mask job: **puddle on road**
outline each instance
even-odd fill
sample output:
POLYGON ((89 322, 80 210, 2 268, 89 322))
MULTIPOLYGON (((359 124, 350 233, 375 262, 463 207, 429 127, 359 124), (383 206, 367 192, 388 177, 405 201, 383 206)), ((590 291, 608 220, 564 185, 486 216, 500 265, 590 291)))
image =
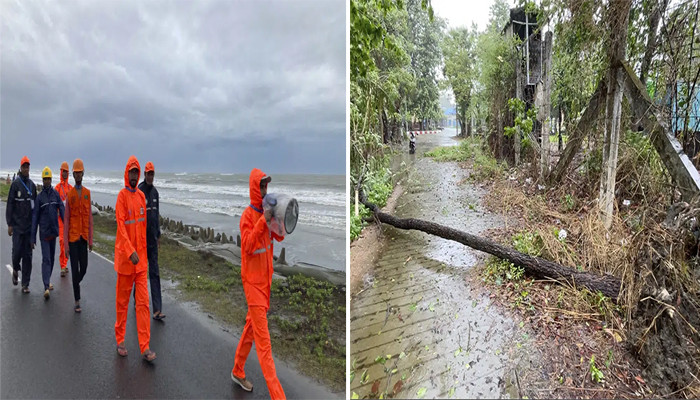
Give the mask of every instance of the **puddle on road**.
MULTIPOLYGON (((490 300, 471 289, 466 280, 469 270, 483 259, 483 254, 457 243, 416 231, 406 231, 384 226, 385 244, 373 270, 365 278, 365 289, 351 300, 351 368, 355 374, 350 389, 361 397, 385 393, 396 398, 472 398, 476 397, 499 398, 520 397, 512 373, 523 365, 525 345, 528 338, 513 321, 491 306, 490 300)), ((435 135, 418 136, 417 154, 404 162, 410 167, 404 181, 405 191, 399 200, 395 214, 400 217, 416 217, 475 233, 504 224, 499 216, 484 212, 479 202, 485 192, 468 184, 457 185, 468 173, 454 163, 437 163, 420 155, 437 146, 456 144, 453 131, 435 135)))

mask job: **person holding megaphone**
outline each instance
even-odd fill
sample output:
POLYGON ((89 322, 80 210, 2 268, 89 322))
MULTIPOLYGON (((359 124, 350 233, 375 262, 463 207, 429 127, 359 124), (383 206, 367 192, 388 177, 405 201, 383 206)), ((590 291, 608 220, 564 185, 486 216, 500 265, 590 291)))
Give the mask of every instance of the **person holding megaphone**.
POLYGON ((246 379, 244 366, 254 341, 261 368, 272 399, 285 399, 285 394, 277 376, 271 350, 271 344, 267 321, 267 314, 270 304, 270 292, 273 270, 273 240, 282 241, 284 237, 270 230, 268 225, 274 216, 274 208, 263 209, 263 199, 267 193, 267 186, 271 178, 255 167, 249 175, 250 204, 243 213, 240 220, 242 265, 241 274, 248 310, 244 329, 236 350, 234 365, 231 374, 232 380, 248 392, 253 390, 253 384, 246 379))

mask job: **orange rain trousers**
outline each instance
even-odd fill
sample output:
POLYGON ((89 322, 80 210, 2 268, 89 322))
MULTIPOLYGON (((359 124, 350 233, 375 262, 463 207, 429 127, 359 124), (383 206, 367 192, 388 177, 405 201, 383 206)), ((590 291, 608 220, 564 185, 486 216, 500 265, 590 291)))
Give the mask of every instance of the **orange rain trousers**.
POLYGON ((232 371, 234 375, 241 378, 245 377, 244 365, 251 349, 253 342, 255 342, 256 350, 261 367, 272 400, 286 399, 285 394, 277 377, 271 350, 271 344, 267 321, 267 312, 266 307, 260 306, 249 306, 244 329, 236 351, 235 358, 234 367, 232 371))
MULTIPOLYGON (((59 225, 59 239, 60 251, 59 258, 61 270, 67 267, 68 258, 65 254, 65 247, 68 243, 64 244, 64 234, 63 227, 64 223, 63 219, 59 217, 58 219, 59 225)), ((60 181, 54 188, 59 194, 61 201, 63 201, 65 207, 68 192, 73 188, 68 182, 67 178, 64 180, 61 175, 60 181)), ((67 169, 67 162, 65 166, 67 169)))
POLYGON ((59 240, 60 250, 59 257, 60 265, 61 269, 65 269, 67 266, 68 258, 65 254, 63 226, 64 225, 63 220, 59 217, 58 221, 59 229, 59 240))
POLYGON ((148 270, 129 274, 117 273, 116 294, 116 312, 115 333, 117 344, 124 342, 126 329, 128 306, 132 289, 135 285, 136 319, 139 345, 141 354, 149 348, 150 338, 150 318, 148 288, 148 280, 147 282, 148 270))

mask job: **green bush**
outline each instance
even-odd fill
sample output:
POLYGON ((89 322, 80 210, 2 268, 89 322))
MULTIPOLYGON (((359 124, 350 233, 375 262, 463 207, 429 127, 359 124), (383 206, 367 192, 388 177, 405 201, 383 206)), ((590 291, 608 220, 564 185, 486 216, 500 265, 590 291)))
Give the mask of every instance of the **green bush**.
POLYGON ((669 181, 662 160, 651 143, 649 137, 640 132, 628 131, 621 139, 617 175, 621 198, 629 199, 639 203, 664 195, 667 191, 669 181))
POLYGON ((184 286, 188 289, 197 291, 216 292, 227 292, 228 290, 224 283, 202 276, 186 276, 183 282, 184 286))
POLYGON ((470 137, 461 141, 459 145, 453 146, 439 147, 429 152, 425 153, 425 156, 430 157, 439 162, 445 162, 449 161, 458 162, 462 162, 474 159, 475 155, 482 153, 481 149, 482 143, 480 139, 476 137, 470 137))
POLYGON ((475 156, 473 171, 471 175, 471 179, 478 182, 494 179, 503 174, 504 171, 503 164, 501 163, 493 157, 482 152, 480 152, 475 156))
POLYGON ((524 268, 517 266, 510 262, 496 257, 491 257, 487 262, 485 272, 485 280, 496 284, 500 286, 504 283, 509 282, 517 282, 521 280, 524 274, 524 268))
POLYGON ((376 171, 368 175, 366 182, 367 197, 369 202, 375 204, 379 207, 384 207, 393 190, 390 170, 386 168, 376 171))
MULTIPOLYGON (((383 168, 366 175, 364 182, 364 189, 369 202, 375 204, 379 207, 384 207, 393 190, 392 176, 391 171, 387 168, 383 168)), ((355 215, 355 208, 354 201, 352 201, 350 212, 350 234, 351 240, 355 240, 360 234, 366 223, 364 219, 372 215, 371 211, 361 204, 359 206, 359 215, 355 215)))
POLYGON ((9 195, 9 190, 11 185, 4 182, 3 182, 1 183, 0 184, 0 198, 4 201, 6 201, 9 195))
POLYGON ((571 211, 574 209, 575 205, 575 201, 572 195, 571 194, 567 194, 562 198, 561 202, 562 208, 566 211, 571 211))
POLYGON ((321 323, 337 310, 336 301, 334 294, 335 286, 329 282, 321 281, 299 274, 288 276, 286 286, 278 284, 272 286, 272 293, 287 299, 286 307, 294 311, 303 313, 307 315, 312 323, 321 323))
POLYGON ((504 172, 503 164, 484 150, 484 143, 482 138, 477 136, 472 136, 461 141, 459 145, 455 146, 439 147, 430 152, 425 153, 425 156, 430 157, 439 162, 461 162, 472 161, 472 171, 470 178, 475 181, 480 182, 496 178, 504 172))
POLYGON ((516 250, 522 253, 537 257, 541 255, 543 247, 543 243, 541 238, 538 234, 534 234, 530 232, 525 231, 517 233, 513 237, 513 245, 516 250))
POLYGON ((601 172, 602 166, 602 151, 599 149, 595 149, 590 152, 586 154, 584 160, 582 164, 582 170, 583 174, 587 176, 590 181, 595 181, 599 180, 601 172))
POLYGON ((351 241, 355 240, 360 235, 363 228, 365 224, 363 220, 361 215, 355 215, 354 207, 355 206, 351 207, 350 224, 350 235, 351 241))

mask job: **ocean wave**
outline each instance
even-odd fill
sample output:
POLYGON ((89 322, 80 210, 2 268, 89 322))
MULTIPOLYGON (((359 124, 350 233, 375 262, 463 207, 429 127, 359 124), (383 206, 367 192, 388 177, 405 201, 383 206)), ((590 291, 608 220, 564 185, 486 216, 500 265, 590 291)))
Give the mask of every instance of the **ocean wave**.
POLYGON ((124 178, 114 178, 98 176, 85 176, 83 179, 83 183, 86 185, 95 184, 116 185, 121 188, 124 184, 124 178))
MULTIPOLYGON (((331 191, 326 188, 318 189, 302 189, 289 186, 275 187, 273 193, 283 193, 291 195, 300 202, 311 203, 327 206, 345 207, 346 203, 345 192, 331 191)), ((156 184, 161 194, 165 194, 164 189, 170 189, 175 191, 218 195, 239 197, 245 199, 249 199, 249 188, 240 186, 232 186, 224 184, 216 185, 206 185, 164 181, 156 184)), ((84 179, 85 185, 105 185, 114 186, 120 190, 123 184, 123 179, 120 181, 113 178, 96 177, 91 179, 84 179)))
MULTIPOLYGON (((345 218, 340 218, 332 216, 322 215, 317 214, 312 216, 303 214, 300 214, 298 221, 298 225, 303 226, 314 226, 339 230, 345 230, 345 226, 346 222, 345 218)), ((242 212, 224 212, 220 209, 215 207, 209 207, 205 205, 191 207, 196 211, 211 214, 221 214, 239 218, 242 212)))
MULTIPOLYGON (((161 196, 161 203, 180 206, 188 208, 198 212, 215 215, 223 215, 238 218, 242 215, 243 211, 248 207, 248 203, 233 203, 229 200, 209 198, 200 199, 192 198, 175 198, 169 197, 165 198, 161 196)), ((299 223, 303 225, 308 225, 334 229, 344 230, 346 218, 344 208, 324 207, 307 207, 304 203, 300 203, 299 223)), ((114 196, 114 203, 119 190, 100 186, 91 188, 91 191, 98 193, 114 196)))
MULTIPOLYGON (((156 186, 159 190, 161 203, 183 206, 199 212, 239 217, 249 202, 249 190, 247 185, 229 177, 235 175, 243 177, 239 174, 195 174, 184 177, 188 173, 184 172, 179 174, 166 174, 166 177, 156 181, 156 186)), ((298 183, 281 182, 273 187, 270 193, 283 193, 291 195, 300 203, 300 223, 337 229, 345 229, 346 209, 346 200, 344 188, 340 190, 332 186, 303 187, 298 183)), ((94 192, 114 196, 114 200, 123 186, 123 177, 96 175, 91 175, 84 178, 85 185, 94 192)))
MULTIPOLYGON (((161 198, 162 203, 184 206, 192 209, 205 210, 209 213, 214 214, 223 214, 233 216, 240 216, 249 205, 248 203, 233 203, 229 201, 221 199, 195 199, 161 198)), ((306 207, 304 203, 299 203, 300 216, 308 216, 312 219, 314 215, 341 219, 345 220, 346 216, 344 208, 320 207, 306 207)))
POLYGON ((88 187, 88 189, 92 192, 113 195, 115 196, 115 203, 116 201, 116 197, 121 189, 116 189, 108 187, 98 186, 94 186, 92 187, 88 187))

